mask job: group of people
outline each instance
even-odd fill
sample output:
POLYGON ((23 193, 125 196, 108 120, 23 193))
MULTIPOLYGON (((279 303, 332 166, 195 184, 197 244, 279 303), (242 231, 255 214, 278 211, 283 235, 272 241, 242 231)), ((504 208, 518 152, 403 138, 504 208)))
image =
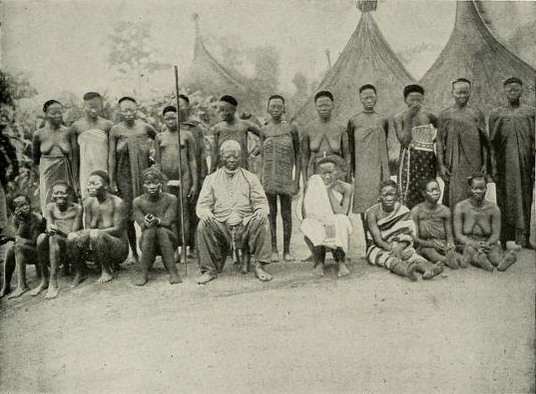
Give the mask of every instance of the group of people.
MULTIPOLYGON (((193 257, 196 253, 201 273, 198 283, 205 284, 219 276, 230 253, 240 265, 243 273, 247 273, 252 258, 255 276, 263 282, 272 279, 265 266, 279 259, 276 222, 279 198, 283 228, 283 259, 291 262, 292 198, 300 192, 300 177, 304 188, 296 212, 317 276, 324 276, 326 251, 332 252, 339 277, 350 274, 345 261, 353 228, 348 214, 361 214, 367 246, 367 261, 415 281, 419 272, 427 280, 442 272, 445 265, 453 269, 472 265, 488 270, 503 271, 516 261, 515 252, 504 251, 507 240, 527 244, 534 177, 534 136, 535 108, 520 103, 524 83, 516 77, 504 81, 505 105, 491 113, 487 127, 483 114, 468 104, 472 87, 470 81, 461 77, 452 83, 453 106, 436 115, 423 106, 425 91, 419 84, 405 87, 402 95, 408 108, 390 119, 376 112, 377 91, 375 85, 363 85, 358 92, 363 109, 344 126, 331 117, 338 100, 328 91, 317 92, 314 99, 318 117, 302 128, 285 120, 285 98, 275 94, 267 100, 268 121, 261 127, 236 116, 238 102, 233 96, 221 96, 219 109, 222 120, 207 132, 214 140, 212 153, 206 150, 203 130, 189 118, 189 97, 179 94, 179 109, 169 105, 162 110, 164 125, 159 132, 137 118, 137 100, 126 96, 117 101, 122 121, 115 125, 99 116, 104 102, 97 92, 84 95, 85 115, 68 128, 62 124, 62 104, 52 99, 43 105, 47 123, 33 134, 34 163, 39 167, 42 217, 32 212, 28 196, 20 195, 12 203, 17 234, 6 258, 1 296, 18 297, 27 291, 25 264, 36 264, 42 283, 30 293, 36 295, 47 289, 47 299, 58 296, 57 271, 73 269, 75 286, 87 276, 87 262, 94 262, 101 270, 100 283, 109 281, 130 252, 140 271, 135 284, 144 286, 157 256, 161 256, 172 284, 182 282, 176 267, 178 244, 193 257), (397 183, 390 178, 387 136, 393 126, 401 146, 397 183), (260 166, 258 176, 248 170, 249 132, 259 138, 260 166), (489 179, 496 181, 498 206, 484 198, 489 179), (141 228, 138 257, 134 222, 141 228), (13 272, 17 270, 17 287, 12 293, 10 284, 13 272), (437 177, 444 179, 443 204, 439 203, 442 194, 437 177)), ((12 239, 2 235, 1 243, 12 239)))

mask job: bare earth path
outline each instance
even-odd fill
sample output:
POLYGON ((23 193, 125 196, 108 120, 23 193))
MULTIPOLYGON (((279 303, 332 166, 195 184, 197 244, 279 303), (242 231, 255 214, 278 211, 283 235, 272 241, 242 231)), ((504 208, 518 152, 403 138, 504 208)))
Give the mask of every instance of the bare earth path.
MULTIPOLYGON (((325 393, 336 392, 435 393, 518 393, 534 391, 534 345, 535 251, 522 250, 518 263, 505 273, 489 273, 473 268, 446 272, 432 281, 412 283, 354 258, 351 277, 337 281, 333 274, 321 279, 311 276, 311 263, 296 262, 272 264, 268 270, 275 276, 271 283, 261 284, 251 275, 243 278, 229 262, 224 276, 205 286, 195 284, 197 270, 190 264, 190 274, 182 285, 169 286, 160 264, 145 289, 130 285, 132 270, 122 271, 115 282, 95 286, 93 277, 77 289, 68 289, 66 279, 60 281, 62 289, 57 299, 44 301, 43 296, 0 301, 0 392, 122 393, 176 392, 187 393, 325 393)), ((301 240, 297 235, 293 240, 297 257, 307 255, 301 240)), ((31 288, 38 284, 30 271, 31 288)))

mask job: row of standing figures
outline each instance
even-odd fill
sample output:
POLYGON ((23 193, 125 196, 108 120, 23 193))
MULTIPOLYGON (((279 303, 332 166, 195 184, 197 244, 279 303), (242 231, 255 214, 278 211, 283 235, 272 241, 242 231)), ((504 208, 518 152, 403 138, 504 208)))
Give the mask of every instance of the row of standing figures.
MULTIPOLYGON (((237 100, 230 96, 222 96, 220 106, 221 122, 212 127, 209 133, 215 138, 211 156, 205 150, 203 132, 195 122, 188 121, 189 98, 179 95, 179 111, 169 105, 163 112, 165 126, 158 134, 152 126, 137 120, 137 100, 124 96, 118 103, 123 121, 115 125, 99 116, 103 100, 97 92, 84 95, 85 116, 68 128, 62 125, 62 104, 52 99, 43 105, 47 124, 35 133, 33 141, 34 162, 39 166, 41 206, 44 213, 53 199, 53 184, 59 181, 71 187, 88 184, 90 175, 97 169, 109 174, 111 188, 116 190, 124 204, 127 235, 133 255, 137 259, 133 201, 143 193, 142 173, 150 164, 151 138, 154 142, 156 168, 165 176, 164 188, 173 195, 183 198, 184 226, 179 222, 179 227, 187 229, 196 228, 197 215, 193 214, 199 197, 198 191, 208 173, 215 174, 223 163, 219 150, 226 141, 236 141, 241 149, 239 165, 247 169, 247 144, 249 131, 260 138, 260 184, 267 199, 268 212, 276 212, 279 197, 284 228, 284 259, 290 259, 291 197, 299 191, 300 174, 306 185, 315 171, 315 162, 324 157, 339 156, 344 162, 336 167, 353 183, 351 211, 362 215, 378 201, 378 184, 390 177, 386 142, 390 123, 386 117, 375 112, 376 87, 365 84, 358 92, 363 109, 344 126, 333 120, 331 115, 337 101, 329 91, 319 92, 314 98, 318 116, 302 129, 284 120, 285 99, 278 95, 271 96, 266 104, 270 120, 262 127, 236 117, 237 100)), ((403 92, 408 109, 394 117, 394 127, 402 146, 400 157, 397 191, 402 205, 410 209, 424 200, 420 184, 439 175, 446 181, 443 200, 447 206, 454 207, 468 197, 467 179, 478 170, 496 180, 499 206, 502 213, 501 240, 527 241, 532 200, 534 157, 534 108, 521 104, 522 82, 516 78, 510 78, 503 83, 507 105, 492 112, 488 121, 489 133, 482 113, 468 105, 472 88, 470 80, 459 79, 452 83, 453 106, 436 116, 422 105, 425 96, 424 89, 418 85, 408 85, 403 92)), ((275 254, 275 214, 271 214, 272 250, 275 254)), ((85 220, 87 229, 97 229, 100 223, 85 220)), ((195 245, 195 231, 187 237, 190 246, 195 245)))

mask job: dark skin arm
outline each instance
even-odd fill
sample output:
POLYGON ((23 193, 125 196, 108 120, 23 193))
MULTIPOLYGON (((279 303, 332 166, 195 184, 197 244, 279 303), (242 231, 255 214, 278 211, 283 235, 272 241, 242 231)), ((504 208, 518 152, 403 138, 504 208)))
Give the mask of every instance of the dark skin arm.
POLYGON ((195 153, 195 149, 196 145, 192 135, 190 132, 185 140, 186 145, 189 164, 190 173, 192 181, 192 185, 191 189, 188 194, 188 198, 193 198, 197 194, 198 190, 198 176, 197 163, 195 153))
POLYGON ((71 232, 75 232, 80 230, 82 229, 83 213, 82 207, 78 205, 77 208, 76 216, 71 229, 71 232))
POLYGON ((309 180, 308 168, 308 164, 310 159, 309 140, 309 136, 307 131, 306 130, 303 134, 301 146, 303 148, 301 149, 302 155, 302 176, 305 183, 309 180))
POLYGON ((380 230, 377 224, 377 218, 374 212, 370 212, 370 213, 366 215, 367 225, 370 232, 373 238, 375 244, 379 247, 387 251, 392 251, 392 245, 382 239, 380 230))
POLYGON ((489 120, 490 140, 489 149, 491 168, 491 176, 495 182, 497 180, 496 152, 494 145, 494 141, 496 137, 496 127, 498 120, 498 115, 497 111, 493 111, 490 115, 489 120))
POLYGON ((66 131, 69 133, 69 140, 71 148, 72 155, 71 160, 74 181, 75 185, 73 185, 75 189, 76 194, 79 195, 80 186, 79 185, 79 148, 77 140, 77 134, 75 128, 70 128, 66 131))
POLYGON ((447 245, 455 245, 453 230, 452 221, 452 215, 450 209, 447 209, 447 210, 443 219, 445 230, 447 241, 447 245))
POLYGON ((455 239, 461 244, 464 245, 468 243, 472 243, 471 239, 463 234, 463 222, 465 214, 462 204, 457 204, 454 210, 453 220, 454 232, 455 239))
POLYGON ((436 154, 440 177, 442 178, 444 182, 448 181, 450 177, 450 171, 446 168, 444 160, 444 147, 447 130, 446 129, 446 119, 440 115, 437 121, 437 127, 436 150, 436 154))
POLYGON ((296 126, 293 125, 291 133, 294 151, 295 178, 294 181, 294 192, 298 194, 299 188, 299 181, 300 179, 302 162, 300 149, 299 132, 296 126))
MULTIPOLYGON (((351 160, 349 146, 348 137, 347 133, 343 131, 341 134, 341 150, 342 156, 344 159, 346 163, 346 167, 348 170, 351 166, 351 160)), ((346 177, 347 181, 351 181, 351 176, 349 171, 346 177)))
POLYGON ((108 162, 109 174, 112 188, 115 188, 116 182, 116 149, 117 139, 114 128, 112 128, 109 133, 109 149, 108 162))
POLYGON ((214 127, 213 132, 214 137, 213 146, 213 153, 212 157, 213 159, 211 163, 211 167, 209 172, 211 173, 215 172, 218 167, 219 161, 219 131, 217 127, 214 127))
POLYGON ((411 121, 416 112, 405 109, 402 113, 395 116, 394 120, 394 124, 397 137, 402 147, 407 147, 411 141, 411 121))
POLYGON ((103 229, 98 230, 109 234, 115 237, 119 237, 123 234, 126 227, 127 219, 127 209, 125 203, 120 199, 115 203, 115 207, 113 215, 113 226, 103 229))
POLYGON ((436 248, 436 243, 432 240, 426 240, 421 238, 419 229, 420 223, 419 210, 417 206, 411 210, 411 215, 415 224, 415 228, 414 239, 415 244, 428 248, 436 248))
POLYGON ((156 165, 157 168, 160 168, 161 162, 161 145, 160 147, 161 140, 161 136, 159 133, 157 136, 156 134, 154 147, 155 149, 154 158, 156 165))
POLYGON ((142 231, 146 229, 145 222, 145 215, 143 211, 142 212, 141 199, 139 198, 135 198, 132 205, 133 213, 133 218, 135 222, 139 225, 142 231))
POLYGON ((356 163, 355 156, 355 135, 354 137, 355 130, 352 119, 351 121, 350 119, 347 126, 347 132, 349 148, 350 160, 350 164, 349 173, 352 178, 355 178, 355 161, 356 163))
POLYGON ((40 147, 41 142, 40 139, 39 135, 39 131, 36 131, 33 136, 32 141, 32 150, 33 162, 35 166, 39 166, 41 154, 40 147))
POLYGON ((494 207, 491 218, 491 234, 484 246, 487 247, 494 245, 498 242, 500 237, 501 223, 501 213, 498 207, 494 207))
POLYGON ((488 137, 488 132, 487 134, 486 129, 485 120, 483 114, 478 110, 477 120, 478 126, 482 139, 484 140, 482 144, 482 155, 483 163, 481 171, 486 174, 488 169, 488 159, 490 154, 489 151, 490 145, 488 137))
POLYGON ((171 201, 168 205, 163 217, 159 218, 158 226, 161 227, 170 228, 172 224, 176 220, 177 214, 176 208, 177 206, 177 198, 173 195, 171 201))
POLYGON ((349 211, 350 207, 350 203, 353 189, 350 186, 339 181, 336 181, 332 186, 327 188, 328 194, 330 201, 334 214, 340 214, 347 215, 349 211), (343 197, 340 203, 337 200, 333 192, 334 189, 343 195, 343 197))

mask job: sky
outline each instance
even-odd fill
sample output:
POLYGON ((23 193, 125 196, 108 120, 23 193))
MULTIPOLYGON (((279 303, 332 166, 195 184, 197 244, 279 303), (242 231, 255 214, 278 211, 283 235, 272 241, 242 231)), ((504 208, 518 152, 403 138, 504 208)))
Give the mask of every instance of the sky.
MULTIPOLYGON (((319 78, 327 68, 325 50, 329 48, 333 63, 348 41, 359 20, 360 14, 353 0, 95 0, 2 0, 2 70, 28 72, 31 82, 39 92, 39 100, 57 96, 66 91, 71 91, 78 95, 90 90, 105 91, 116 97, 132 91, 106 63, 108 51, 105 41, 118 21, 150 21, 158 59, 166 63, 178 65, 180 70, 186 70, 193 56, 194 34, 193 12, 200 14, 201 31, 204 36, 237 38, 246 47, 272 45, 279 49, 281 56, 281 91, 292 92, 292 77, 298 70, 312 78, 319 78)), ((395 52, 402 52, 418 45, 427 45, 428 49, 406 66, 417 79, 430 67, 446 43, 452 30, 455 14, 455 1, 380 0, 374 16, 383 34, 395 52)), ((533 17, 525 7, 513 7, 498 26, 501 34, 507 34, 533 17)), ((173 89, 173 71, 160 73, 148 82, 154 89, 167 93, 173 89)), ((218 59, 224 66, 226 59, 218 59)))

